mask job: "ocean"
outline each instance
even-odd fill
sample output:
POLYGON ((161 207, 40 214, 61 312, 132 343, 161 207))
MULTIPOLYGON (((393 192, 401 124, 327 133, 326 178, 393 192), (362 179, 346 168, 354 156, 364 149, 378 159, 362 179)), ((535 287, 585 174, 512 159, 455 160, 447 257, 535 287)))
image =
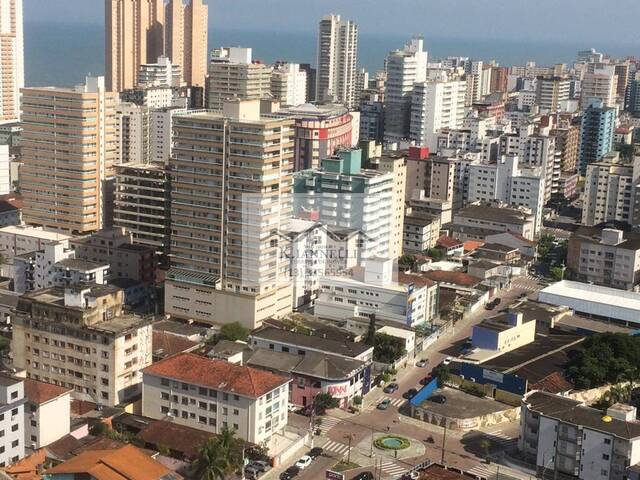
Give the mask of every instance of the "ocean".
MULTIPOLYGON (((25 73, 27 86, 42 86, 46 85, 69 86, 83 82, 85 75, 90 74, 96 75, 104 73, 104 32, 103 25, 31 23, 25 24, 25 73)), ((575 59, 577 51, 592 47, 619 57, 637 54, 638 44, 587 45, 568 42, 556 43, 493 39, 489 38, 442 38, 425 36, 425 47, 428 51, 431 59, 450 55, 466 56, 485 61, 496 60, 502 65, 523 64, 531 59, 541 65, 552 65, 556 63, 570 63, 575 59)), ((254 57, 270 63, 280 59, 298 63, 315 63, 316 38, 314 32, 268 32, 210 29, 209 46, 238 46, 254 47, 254 57)), ((388 51, 402 47, 408 36, 382 34, 378 35, 360 33, 359 39, 359 65, 372 73, 382 68, 384 59, 388 51)))

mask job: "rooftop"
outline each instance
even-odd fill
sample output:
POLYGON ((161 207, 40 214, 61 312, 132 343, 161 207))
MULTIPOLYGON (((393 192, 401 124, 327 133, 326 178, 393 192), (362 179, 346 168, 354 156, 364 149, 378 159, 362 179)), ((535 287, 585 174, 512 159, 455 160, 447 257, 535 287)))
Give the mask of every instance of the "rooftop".
POLYGON ((165 377, 175 380, 209 387, 226 392, 253 398, 260 397, 282 385, 287 384, 289 380, 279 375, 249 367, 236 365, 220 360, 211 359, 191 353, 181 353, 151 365, 143 370, 143 374, 165 377))
POLYGON ((519 250, 515 247, 512 247, 496 243, 485 243, 484 245, 478 248, 478 250, 496 251, 497 252, 507 253, 519 250))
POLYGON ((72 392, 72 390, 67 388, 44 382, 28 378, 24 379, 24 389, 26 398, 33 403, 42 404, 68 393, 72 392))
POLYGON ((46 231, 38 227, 32 227, 24 225, 20 225, 16 226, 8 226, 0 228, 0 234, 9 234, 18 235, 42 239, 52 241, 59 241, 72 238, 72 236, 55 232, 46 231))
POLYGON ((469 217, 503 223, 525 225, 533 216, 518 209, 503 207, 499 207, 491 205, 471 205, 458 211, 455 215, 455 217, 469 217))
POLYGON ((153 324, 153 328, 158 331, 162 331, 185 337, 203 336, 207 333, 208 329, 204 327, 193 324, 181 322, 174 320, 162 320, 153 324))
POLYGON ((100 269, 105 269, 109 268, 109 264, 103 264, 86 260, 71 258, 67 258, 55 263, 55 266, 73 270, 87 272, 100 269))
POLYGON ((199 346, 200 344, 181 336, 154 329, 152 335, 152 350, 154 356, 163 358, 182 352, 192 350, 199 346))
POLYGON ((627 422, 610 417, 610 421, 603 421, 605 414, 600 410, 588 407, 576 400, 535 390, 525 397, 524 402, 529 405, 529 409, 548 417, 557 419, 571 424, 583 426, 590 429, 614 435, 621 438, 630 440, 640 437, 640 421, 627 422))
POLYGON ((303 334, 273 327, 264 327, 252 333, 252 337, 267 340, 271 340, 291 345, 299 346, 301 348, 307 348, 349 357, 354 358, 363 354, 368 351, 374 348, 363 343, 358 343, 347 341, 340 341, 322 338, 320 336, 303 334))
POLYGON ((464 242, 461 241, 451 237, 444 235, 437 240, 437 245, 440 246, 447 247, 445 248, 463 247, 464 243, 464 242))
POLYGON ((554 283, 540 291, 541 301, 545 294, 576 299, 581 299, 579 301, 600 304, 606 307, 621 307, 629 310, 640 311, 640 293, 572 281, 566 280, 554 283))
POLYGON ((474 287, 483 281, 481 279, 462 272, 438 270, 431 270, 422 273, 422 275, 433 281, 440 283, 446 283, 468 287, 474 287))

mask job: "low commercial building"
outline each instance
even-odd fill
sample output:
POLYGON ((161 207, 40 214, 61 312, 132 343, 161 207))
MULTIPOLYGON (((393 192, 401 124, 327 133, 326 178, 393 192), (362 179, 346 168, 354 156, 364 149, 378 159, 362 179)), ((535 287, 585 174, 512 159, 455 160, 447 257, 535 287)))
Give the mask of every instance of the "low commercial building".
POLYGON ((530 258, 534 258, 536 254, 536 242, 535 242, 520 235, 510 232, 503 233, 499 233, 486 236, 484 240, 488 243, 503 245, 516 248, 519 250, 521 255, 530 258))
POLYGON ((576 313, 629 326, 636 326, 640 324, 640 293, 566 280, 562 280, 547 287, 539 292, 538 299, 541 302, 559 306, 565 306, 570 308, 576 313))
POLYGON ((626 290, 637 290, 640 282, 640 234, 607 228, 581 227, 571 235, 568 243, 567 260, 567 267, 575 276, 577 280, 587 283, 626 290))
POLYGON ((142 369, 152 362, 152 318, 125 313, 123 309, 123 291, 115 287, 82 284, 64 289, 53 288, 27 293, 19 299, 13 324, 12 347, 14 366, 26 370, 27 377, 65 387, 74 390, 74 396, 108 406, 118 405, 135 397, 141 392, 142 369))
POLYGON ((505 206, 494 204, 473 204, 456 212, 452 223, 442 227, 449 230, 452 236, 461 240, 485 240, 487 236, 499 233, 510 232, 522 236, 528 240, 533 240, 535 235, 535 217, 530 210, 522 208, 509 208, 505 206))
POLYGON ((505 314, 487 319, 478 324, 473 327, 472 342, 473 346, 479 349, 502 353, 509 352, 534 341, 536 329, 536 321, 525 321, 522 313, 510 312, 505 314))
POLYGON ((25 407, 26 399, 23 379, 3 374, 0 374, 0 430, 3 434, 0 444, 0 467, 4 467, 21 459, 25 456, 25 444, 24 440, 25 430, 25 407))
POLYGON ((37 450, 50 444, 69 434, 70 430, 71 402, 71 394, 72 390, 64 387, 27 378, 23 381, 26 399, 25 424, 25 445, 33 450, 37 450))
POLYGON ((172 417, 175 423, 219 434, 225 428, 234 431, 239 438, 255 444, 267 443, 273 435, 282 431, 287 424, 288 412, 288 395, 290 379, 270 372, 188 353, 183 353, 165 359, 146 368, 143 373, 142 415, 157 419, 172 417))
POLYGON ((404 216, 404 225, 403 248, 404 253, 424 252, 434 247, 438 239, 440 231, 440 217, 424 213, 411 213, 404 216))
POLYGON ((615 404, 607 410, 606 416, 601 410, 589 407, 580 401, 540 391, 533 391, 524 397, 521 410, 519 447, 523 454, 525 462, 535 463, 537 474, 545 478, 572 478, 590 480, 605 478, 616 480, 627 478, 627 467, 640 463, 640 424, 636 419, 636 408, 628 405, 615 404))
POLYGON ((521 258, 520 252, 518 248, 508 246, 495 243, 487 243, 476 249, 476 257, 512 265, 520 260, 521 258))
POLYGON ((40 227, 31 227, 24 225, 0 227, 0 253, 3 255, 5 263, 10 263, 14 256, 43 250, 46 244, 57 242, 62 242, 68 244, 68 240, 73 237, 69 235, 47 231, 40 227))

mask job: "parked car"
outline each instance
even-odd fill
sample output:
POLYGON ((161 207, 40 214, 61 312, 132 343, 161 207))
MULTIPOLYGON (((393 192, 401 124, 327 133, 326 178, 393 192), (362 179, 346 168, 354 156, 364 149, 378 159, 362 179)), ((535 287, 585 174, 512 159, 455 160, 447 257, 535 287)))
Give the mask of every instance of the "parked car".
POLYGON ((496 306, 500 304, 501 303, 501 299, 499 298, 495 298, 493 301, 496 306))
POLYGON ((262 472, 263 471, 254 466, 250 464, 244 468, 245 477, 246 477, 250 479, 257 479, 258 477, 262 472))
POLYGON ((323 452, 323 448, 319 447, 313 447, 307 454, 307 456, 312 457, 310 458, 315 459, 320 456, 321 456, 323 452))
POLYGON ((449 356, 445 358, 442 363, 445 365, 449 365, 452 362, 453 358, 449 356))
POLYGON ((290 480, 298 475, 298 474, 300 470, 297 466, 292 466, 280 474, 280 480, 290 480))
POLYGON ((519 300, 520 299, 524 298, 528 296, 527 292, 522 292, 522 293, 518 295, 519 300))
POLYGON ((389 399, 384 399, 384 400, 380 402, 377 406, 377 409, 380 410, 386 410, 389 406, 391 402, 391 400, 389 399))
POLYGON ((432 378, 433 379, 432 375, 428 375, 419 380, 420 385, 424 386, 431 382, 432 378))
POLYGON ((374 476, 372 472, 366 471, 360 473, 353 477, 352 476, 352 480, 374 480, 374 476))
POLYGON ((389 394, 393 393, 398 390, 399 387, 397 383, 390 383, 384 387, 383 392, 389 394))
POLYGON ((271 465, 266 461, 258 460, 253 460, 255 461, 251 461, 249 465, 257 469, 261 472, 266 472, 270 470, 271 469, 271 465))
POLYGON ((413 388, 412 388, 403 394, 403 398, 407 399, 408 400, 412 399, 418 392, 417 393, 417 389, 413 388))
POLYGON ((310 417, 313 413, 313 407, 310 405, 308 405, 298 410, 296 413, 301 415, 310 417))
POLYGON ((301 470, 303 470, 308 467, 311 463, 313 459, 309 456, 308 455, 304 455, 296 462, 295 466, 301 470))
POLYGON ((430 397, 429 400, 435 403, 444 404, 446 403, 446 397, 443 395, 437 395, 430 397))
POLYGON ((416 364, 417 367, 422 368, 426 367, 428 364, 428 360, 426 359, 420 359, 416 364))

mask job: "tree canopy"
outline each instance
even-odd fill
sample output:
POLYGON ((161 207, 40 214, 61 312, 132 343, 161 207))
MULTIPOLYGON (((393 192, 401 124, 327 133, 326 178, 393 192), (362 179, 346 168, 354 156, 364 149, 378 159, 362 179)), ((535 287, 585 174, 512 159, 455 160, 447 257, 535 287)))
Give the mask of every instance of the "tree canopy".
POLYGON ((193 463, 193 467, 198 478, 202 480, 223 480, 229 478, 236 472, 243 468, 243 456, 242 452, 244 443, 241 439, 237 438, 234 431, 224 428, 221 433, 217 436, 209 438, 202 446, 199 451, 198 456, 193 463))
POLYGON ((374 341, 374 351, 373 355, 375 361, 383 363, 392 363, 406 353, 404 341, 402 339, 382 333, 376 333, 374 341))
POLYGON ((250 330, 237 322, 231 322, 233 323, 226 324, 221 327, 219 335, 219 339, 224 340, 235 341, 239 340, 242 341, 246 341, 249 334, 250 330))
POLYGON ((615 383, 623 381, 636 381, 640 374, 640 337, 634 337, 619 333, 603 333, 594 335, 586 339, 582 344, 583 348, 573 354, 567 366, 567 373, 577 387, 582 388, 591 388, 610 383, 615 383))
POLYGON ((320 393, 316 395, 314 403, 316 412, 316 414, 320 415, 324 414, 326 410, 336 408, 339 406, 339 400, 335 398, 329 393, 320 393))

